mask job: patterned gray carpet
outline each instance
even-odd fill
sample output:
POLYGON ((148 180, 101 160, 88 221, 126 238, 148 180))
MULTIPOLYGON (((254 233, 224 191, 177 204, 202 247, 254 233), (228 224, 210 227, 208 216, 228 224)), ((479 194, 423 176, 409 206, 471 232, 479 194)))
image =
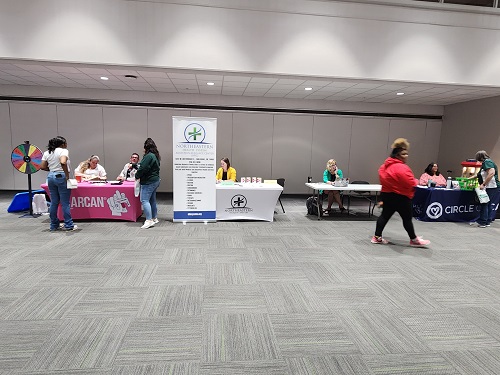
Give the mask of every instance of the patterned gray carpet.
POLYGON ((282 198, 286 213, 277 208, 274 222, 221 222, 205 225, 172 223, 172 200, 167 197, 160 198, 160 223, 149 230, 140 230, 141 223, 119 222, 78 222, 81 231, 49 233, 48 217, 24 218, 5 212, 14 194, 2 191, 0 198, 0 374, 77 374, 81 375, 122 374, 225 374, 229 375, 382 374, 466 374, 500 374, 500 222, 494 222, 490 228, 482 229, 461 223, 415 223, 417 233, 433 241, 429 249, 411 249, 398 215, 391 220, 384 234, 392 243, 388 245, 373 245, 369 241, 374 231, 376 218, 368 218, 365 207, 355 207, 353 216, 337 213, 321 221, 305 215, 305 198, 282 198))

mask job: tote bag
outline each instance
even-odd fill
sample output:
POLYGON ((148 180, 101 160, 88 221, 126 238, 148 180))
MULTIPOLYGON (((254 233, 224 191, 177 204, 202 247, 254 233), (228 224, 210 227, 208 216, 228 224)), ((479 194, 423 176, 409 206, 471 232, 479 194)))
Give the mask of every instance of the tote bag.
POLYGON ((474 189, 476 190, 475 191, 481 204, 486 203, 488 203, 490 200, 486 190, 483 190, 478 187, 474 189))

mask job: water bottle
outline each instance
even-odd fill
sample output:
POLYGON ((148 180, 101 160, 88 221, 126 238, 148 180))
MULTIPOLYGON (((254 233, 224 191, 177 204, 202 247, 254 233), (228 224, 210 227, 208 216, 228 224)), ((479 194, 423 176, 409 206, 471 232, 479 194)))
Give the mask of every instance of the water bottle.
POLYGON ((446 188, 449 189, 453 188, 452 187, 452 181, 451 177, 448 177, 447 180, 446 188))

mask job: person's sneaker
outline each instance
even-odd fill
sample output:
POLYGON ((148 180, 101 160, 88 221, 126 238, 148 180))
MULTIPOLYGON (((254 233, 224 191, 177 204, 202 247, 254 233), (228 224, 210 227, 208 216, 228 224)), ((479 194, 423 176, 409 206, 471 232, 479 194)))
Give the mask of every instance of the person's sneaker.
POLYGON ((373 236, 371 240, 371 243, 376 244, 388 244, 389 242, 389 241, 380 236, 373 236))
POLYGON ((480 228, 485 228, 488 226, 484 224, 478 224, 477 226, 480 228))
POLYGON ((155 224, 154 220, 146 220, 142 226, 141 225, 141 229, 147 229, 154 226, 155 224))
POLYGON ((416 237, 415 239, 410 240, 410 246, 417 247, 424 247, 429 245, 430 244, 430 240, 426 240, 420 237, 416 237))
POLYGON ((74 227, 68 228, 64 228, 65 231, 74 231, 78 230, 78 229, 77 225, 72 226, 74 227))
POLYGON ((159 223, 159 222, 158 218, 154 218, 152 219, 155 224, 159 223))

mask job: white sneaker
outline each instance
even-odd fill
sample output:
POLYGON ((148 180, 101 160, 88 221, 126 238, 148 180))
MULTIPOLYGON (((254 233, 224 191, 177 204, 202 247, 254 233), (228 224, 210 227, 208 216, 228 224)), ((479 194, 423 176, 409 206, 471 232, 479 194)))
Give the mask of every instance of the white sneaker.
POLYGON ((156 223, 152 220, 146 220, 142 226, 141 225, 141 229, 146 229, 154 226, 155 224, 156 223))
POLYGON ((159 222, 158 218, 154 218, 152 219, 155 224, 159 223, 159 222))

